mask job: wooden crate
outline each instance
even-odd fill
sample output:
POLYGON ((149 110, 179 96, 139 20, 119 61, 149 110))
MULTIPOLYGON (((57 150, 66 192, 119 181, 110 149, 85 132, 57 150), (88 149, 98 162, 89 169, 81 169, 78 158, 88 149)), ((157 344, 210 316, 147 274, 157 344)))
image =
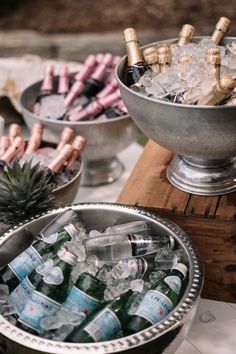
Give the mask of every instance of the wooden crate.
POLYGON ((223 301, 236 302, 236 193, 232 193, 224 196, 215 196, 209 197, 192 195, 177 189, 168 182, 165 172, 168 165, 173 157, 172 153, 156 144, 152 141, 148 141, 143 153, 126 184, 117 201, 119 203, 139 206, 152 211, 168 218, 177 224, 191 237, 201 253, 205 267, 205 283, 202 296, 206 298, 223 301))

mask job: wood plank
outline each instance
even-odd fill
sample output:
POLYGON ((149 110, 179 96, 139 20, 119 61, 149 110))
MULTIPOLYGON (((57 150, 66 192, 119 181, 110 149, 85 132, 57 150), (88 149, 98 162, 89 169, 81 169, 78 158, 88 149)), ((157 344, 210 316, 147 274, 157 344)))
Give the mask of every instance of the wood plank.
POLYGON ((168 181, 166 177, 166 169, 174 155, 174 154, 150 140, 147 144, 141 157, 135 167, 117 201, 121 203, 124 197, 127 204, 153 206, 154 204, 157 208, 166 209, 179 214, 184 214, 189 198, 189 194, 179 190, 172 186, 168 181))
POLYGON ((216 214, 216 218, 227 220, 236 220, 236 192, 234 192, 220 197, 220 198, 216 214))
POLYGON ((190 215, 201 216, 205 218, 214 218, 216 213, 220 197, 216 196, 212 196, 204 197, 195 195, 191 195, 190 199, 185 212, 186 215, 190 215))

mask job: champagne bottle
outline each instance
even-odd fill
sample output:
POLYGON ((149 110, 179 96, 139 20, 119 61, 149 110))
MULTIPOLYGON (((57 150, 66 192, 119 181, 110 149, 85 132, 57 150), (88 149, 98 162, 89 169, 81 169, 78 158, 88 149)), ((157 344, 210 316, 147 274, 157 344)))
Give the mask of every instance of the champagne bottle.
POLYGON ((164 73, 167 71, 171 64, 172 59, 172 55, 170 46, 166 45, 162 45, 157 48, 157 61, 159 65, 161 74, 162 73, 164 73))
POLYGON ((113 92, 118 88, 118 84, 117 81, 114 76, 114 74, 112 71, 112 78, 108 81, 107 79, 106 84, 106 85, 96 96, 97 99, 99 99, 107 96, 113 92))
POLYGON ((70 158, 67 163, 67 168, 72 169, 73 171, 75 164, 76 160, 78 160, 81 155, 81 154, 85 147, 86 143, 86 141, 84 137, 77 135, 74 140, 72 144, 73 150, 72 154, 70 158))
POLYGON ((216 27, 211 37, 211 40, 216 43, 214 44, 220 45, 218 44, 222 41, 221 40, 225 34, 229 29, 231 25, 231 20, 226 17, 221 17, 218 22, 217 21, 216 27))
POLYGON ((125 332, 128 335, 141 331, 148 327, 161 321, 164 317, 168 315, 176 305, 178 303, 180 295, 182 291, 183 283, 188 271, 187 267, 181 263, 177 263, 169 274, 165 278, 160 280, 151 290, 147 291, 137 309, 129 322, 126 327, 125 332))
POLYGON ((115 234, 111 235, 103 235, 91 238, 85 241, 85 247, 87 255, 94 254, 101 260, 105 262, 113 262, 118 261, 125 258, 134 257, 155 252, 158 249, 162 247, 167 247, 174 248, 175 244, 174 239, 171 235, 166 236, 154 237, 147 234, 146 235, 134 234, 115 234))
POLYGON ((5 268, 0 271, 0 276, 3 282, 9 286, 10 291, 14 290, 17 285, 29 274, 37 267, 43 264, 43 261, 49 258, 58 251, 65 242, 73 240, 79 238, 80 232, 80 227, 81 225, 79 221, 78 224, 69 224, 64 227, 63 231, 53 234, 42 240, 38 240, 29 247, 8 264, 5 268))
POLYGON ((43 128, 42 124, 38 123, 35 123, 31 131, 30 137, 26 148, 24 153, 25 155, 29 155, 37 151, 41 144, 42 140, 43 128))
POLYGON ((106 286, 103 282, 98 279, 90 274, 86 273, 82 273, 77 280, 71 290, 66 300, 63 305, 67 308, 75 312, 83 312, 87 316, 91 315, 100 305, 104 297, 104 293, 106 286))
POLYGON ((126 48, 128 61, 127 75, 126 82, 127 86, 137 85, 138 82, 141 76, 146 72, 148 68, 145 64, 143 60, 141 52, 139 47, 139 43, 136 31, 132 28, 128 28, 123 31, 124 36, 124 40, 126 48))
POLYGON ((236 105, 236 97, 234 94, 233 96, 229 98, 229 100, 224 104, 228 106, 231 105, 236 105))
POLYGON ((25 146, 25 141, 19 136, 17 136, 13 141, 11 144, 1 157, 0 162, 0 169, 3 169, 7 163, 8 165, 12 160, 14 158, 18 156, 19 157, 21 156, 25 146))
POLYGON ((42 98, 48 95, 52 94, 53 90, 54 69, 54 67, 52 64, 48 64, 45 69, 44 78, 41 86, 39 95, 38 95, 35 103, 33 107, 33 112, 36 114, 38 114, 40 110, 40 103, 42 98))
POLYGON ((3 155, 10 145, 10 140, 8 136, 1 136, 0 139, 0 159, 2 155, 3 155))
POLYGON ((129 319, 129 315, 127 313, 128 308, 130 299, 133 294, 131 290, 130 290, 125 293, 107 304, 104 304, 102 309, 88 317, 85 323, 84 322, 79 326, 74 328, 73 330, 65 340, 66 342, 83 343, 106 341, 110 340, 116 337, 117 333, 123 329, 126 325, 129 319))
POLYGON ((59 71, 59 75, 58 90, 58 94, 61 95, 66 96, 68 94, 69 90, 69 76, 68 67, 65 65, 61 67, 59 71))
POLYGON ((83 91, 84 85, 84 80, 85 82, 93 71, 97 63, 97 61, 95 55, 89 55, 86 59, 84 63, 84 65, 81 71, 77 73, 75 77, 75 81, 71 88, 70 89, 65 99, 65 103, 67 107, 71 106, 75 98, 83 91))
POLYGON ((199 105, 216 105, 220 103, 225 99, 230 96, 234 89, 236 85, 235 81, 229 76, 224 76, 224 77, 220 79, 220 81, 215 84, 212 90, 201 97, 199 99, 197 103, 199 105))
POLYGON ((178 46, 182 47, 183 46, 191 42, 194 34, 195 32, 195 27, 189 24, 184 24, 179 34, 178 46))
POLYGON ((53 315, 56 312, 61 308, 63 303, 67 297, 71 287, 70 280, 70 276, 76 261, 77 257, 65 248, 58 252, 60 260, 50 273, 46 273, 41 281, 33 292, 30 299, 26 304, 18 320, 18 326, 21 327, 21 325, 34 331, 43 334, 44 330, 41 326, 41 319, 45 316, 53 315))
POLYGON ((60 137, 59 142, 56 149, 59 151, 67 144, 71 143, 72 140, 74 136, 74 131, 73 129, 69 127, 64 127, 62 131, 60 137))
POLYGON ((19 124, 13 123, 9 126, 8 138, 9 136, 10 142, 11 144, 15 138, 19 136, 21 136, 21 126, 19 124))
POLYGON ((206 63, 209 69, 209 71, 214 72, 217 80, 220 80, 221 59, 221 57, 220 48, 208 48, 206 52, 206 63))
POLYGON ((69 144, 65 144, 58 154, 48 165, 49 166, 44 166, 44 168, 45 170, 52 179, 53 180, 55 176, 55 174, 59 172, 64 165, 66 161, 68 161, 72 155, 73 151, 73 147, 69 144))
POLYGON ((145 49, 144 49, 143 53, 145 61, 149 65, 150 69, 153 73, 158 74, 160 71, 160 67, 158 63, 157 48, 155 47, 150 47, 145 49))
POLYGON ((102 112, 106 109, 110 107, 121 98, 120 90, 118 88, 116 91, 112 93, 105 97, 99 99, 95 101, 93 101, 82 110, 76 113, 72 114, 68 117, 70 121, 81 121, 90 119, 97 116, 98 114, 102 112))

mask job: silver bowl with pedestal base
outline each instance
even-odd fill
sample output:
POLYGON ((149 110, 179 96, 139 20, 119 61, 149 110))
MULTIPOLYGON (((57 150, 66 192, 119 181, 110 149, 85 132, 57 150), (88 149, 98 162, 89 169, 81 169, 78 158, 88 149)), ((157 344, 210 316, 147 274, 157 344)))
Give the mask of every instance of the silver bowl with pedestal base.
MULTIPOLYGON (((225 194, 236 191, 236 106, 202 106, 177 104, 147 97, 133 91, 125 85, 125 75, 127 64, 127 57, 124 56, 117 67, 116 74, 122 95, 124 101, 130 114, 138 126, 147 136, 165 148, 177 153, 167 170, 167 177, 172 184, 178 188, 190 193, 202 195, 218 195, 225 194)), ((224 45, 236 39, 228 37, 223 40, 224 45)), ((197 42, 204 37, 195 37, 193 42, 197 42)), ((177 39, 164 41, 170 43, 176 43, 177 39)), ((153 43, 142 48, 145 48, 154 45, 158 43, 153 43)))
MULTIPOLYGON (((36 98, 39 94, 42 80, 30 86, 22 93, 21 100, 22 113, 25 121, 30 130, 36 121, 44 125, 44 136, 46 141, 50 142, 57 143, 62 129, 67 126, 73 128, 76 134, 82 135, 88 141, 83 156, 83 164, 84 162, 81 184, 87 186, 95 186, 113 182, 120 177, 124 169, 123 165, 119 160, 116 155, 127 147, 137 139, 139 132, 137 127, 132 120, 129 115, 124 115, 117 118, 112 118, 108 120, 100 121, 95 121, 74 122, 58 120, 52 120, 36 115, 31 111, 36 98)), ((57 82, 57 77, 54 81, 55 87, 57 82)))

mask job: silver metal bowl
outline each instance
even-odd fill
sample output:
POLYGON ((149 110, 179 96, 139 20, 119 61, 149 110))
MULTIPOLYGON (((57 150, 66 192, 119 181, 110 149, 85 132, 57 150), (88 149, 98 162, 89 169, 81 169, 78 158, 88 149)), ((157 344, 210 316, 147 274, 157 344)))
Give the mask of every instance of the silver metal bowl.
MULTIPOLYGON (((115 340, 105 342, 88 344, 65 343, 48 340, 32 335, 21 330, 11 324, 0 315, 0 342, 2 346, 4 354, 40 354, 44 353, 63 354, 84 354, 127 353, 169 354, 174 353, 186 336, 194 317, 197 307, 203 283, 203 267, 197 251, 190 238, 179 227, 168 220, 162 217, 151 214, 141 209, 128 206, 113 204, 101 204, 77 204, 72 207, 86 224, 88 230, 95 229, 103 229, 108 226, 117 224, 139 220, 149 221, 152 234, 161 235, 172 234, 179 246, 184 249, 189 263, 189 281, 184 294, 180 302, 166 318, 159 323, 136 334, 115 340)), ((33 239, 24 233, 26 227, 35 237, 41 228, 59 213, 67 209, 69 207, 63 207, 51 211, 41 216, 39 216, 9 231, 0 241, 0 267, 7 263, 23 250, 30 245, 33 239)))
POLYGON ((126 115, 105 121, 93 121, 75 122, 55 120, 51 120, 39 116, 31 112, 32 107, 39 93, 42 81, 40 81, 28 87, 23 93, 20 100, 24 119, 29 129, 37 122, 43 124, 44 128, 45 141, 57 143, 59 135, 64 127, 68 126, 74 129, 75 133, 82 135, 87 141, 86 149, 83 154, 84 166, 81 185, 94 186, 113 182, 120 177, 124 169, 123 165, 116 156, 120 152, 126 148, 138 138, 138 129, 128 114, 126 115))
MULTIPOLYGON (((178 154, 167 169, 167 176, 170 182, 178 188, 193 194, 208 195, 218 195, 236 191, 236 106, 198 106, 177 104, 147 97, 133 91, 125 85, 125 75, 127 64, 127 58, 123 57, 116 69, 116 75, 123 99, 131 116, 142 131, 150 138, 165 148, 178 154)), ((236 39, 228 37, 223 40, 224 45, 236 39)), ((155 45, 162 42, 156 42, 143 47, 144 48, 155 45)), ((204 37, 195 37, 193 42, 197 42, 204 37)), ((164 42, 175 43, 178 39, 172 39, 164 42)))

